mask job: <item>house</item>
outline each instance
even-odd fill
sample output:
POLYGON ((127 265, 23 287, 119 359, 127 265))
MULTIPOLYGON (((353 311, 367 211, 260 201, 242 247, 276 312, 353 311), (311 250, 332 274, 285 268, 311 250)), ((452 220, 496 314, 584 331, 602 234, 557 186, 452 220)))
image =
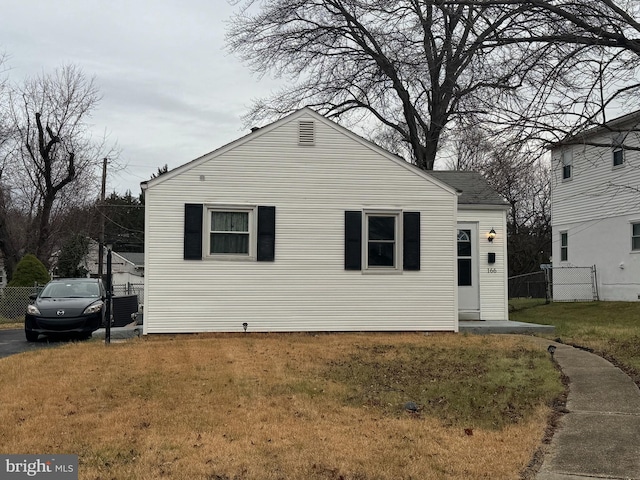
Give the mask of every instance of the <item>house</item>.
MULTIPOLYGON (((112 281, 113 285, 144 284, 144 253, 126 252, 118 252, 112 251, 112 281)), ((92 240, 89 244, 88 252, 84 259, 82 266, 87 269, 90 276, 94 277, 98 276, 99 266, 99 247, 98 242, 92 240)), ((106 275, 107 255, 107 249, 103 250, 103 271, 106 275)))
POLYGON ((589 129, 580 135, 570 136, 551 147, 552 165, 551 191, 552 207, 551 213, 553 238, 552 255, 554 286, 554 300, 587 300, 595 298, 602 300, 637 301, 640 297, 640 159, 638 131, 640 116, 640 111, 617 118, 603 125, 589 129))
POLYGON ((461 193, 456 180, 426 173, 309 109, 305 108, 141 185, 145 195, 145 312, 144 333, 272 331, 458 331, 458 303, 466 317, 507 321, 505 211, 489 200, 488 205, 460 203, 480 198, 463 194, 473 181, 464 179, 461 193), (470 290, 459 295, 458 279, 464 280, 460 288, 470 290))

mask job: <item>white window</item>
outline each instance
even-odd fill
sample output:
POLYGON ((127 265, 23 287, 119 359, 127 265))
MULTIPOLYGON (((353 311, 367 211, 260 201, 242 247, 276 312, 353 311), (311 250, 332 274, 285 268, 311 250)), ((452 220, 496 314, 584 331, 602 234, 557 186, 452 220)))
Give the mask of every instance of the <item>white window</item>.
POLYGON ((640 251, 640 222, 638 223, 632 223, 632 250, 635 251, 640 251))
POLYGON ((572 179, 572 151, 567 151, 562 153, 561 164, 562 162, 562 180, 572 179))
POLYGON ((371 270, 395 270, 399 269, 400 247, 399 235, 400 229, 400 212, 373 212, 365 214, 365 268, 371 270))
POLYGON ((616 147, 613 151, 613 167, 623 166, 624 162, 624 149, 620 147, 616 147))
POLYGON ((254 254, 252 246, 255 242, 253 240, 254 208, 236 208, 232 207, 226 208, 217 207, 208 209, 208 255, 217 257, 221 256, 236 257, 252 257, 254 254))
POLYGON ((566 232, 560 232, 560 245, 561 261, 568 261, 568 233, 566 232))

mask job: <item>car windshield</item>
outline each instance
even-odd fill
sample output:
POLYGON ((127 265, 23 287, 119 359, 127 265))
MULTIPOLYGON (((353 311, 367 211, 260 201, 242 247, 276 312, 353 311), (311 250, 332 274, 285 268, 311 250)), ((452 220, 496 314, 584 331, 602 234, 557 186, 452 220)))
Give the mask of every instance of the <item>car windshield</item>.
POLYGON ((100 296, 100 292, 98 284, 94 282, 57 282, 55 283, 49 283, 40 294, 40 298, 97 298, 100 296))

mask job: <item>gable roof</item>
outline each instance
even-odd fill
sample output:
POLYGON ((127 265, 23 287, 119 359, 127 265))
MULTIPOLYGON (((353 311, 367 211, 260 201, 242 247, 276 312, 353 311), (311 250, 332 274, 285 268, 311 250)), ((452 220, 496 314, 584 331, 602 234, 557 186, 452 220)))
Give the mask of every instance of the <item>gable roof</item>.
POLYGON ((570 145, 582 143, 589 137, 608 132, 614 133, 623 132, 630 130, 637 131, 640 129, 640 109, 636 111, 617 117, 602 124, 595 125, 575 134, 569 134, 559 141, 551 143, 548 148, 552 149, 566 145, 570 145), (631 125, 631 129, 627 128, 631 125))
POLYGON ((389 152, 381 147, 318 113, 308 107, 304 107, 268 125, 254 129, 249 133, 238 139, 159 176, 140 183, 143 191, 169 180, 174 177, 231 150, 273 130, 286 123, 293 121, 304 115, 311 115, 316 120, 339 131, 346 136, 359 143, 363 146, 372 150, 396 164, 406 169, 449 192, 455 194, 456 190, 450 185, 430 175, 423 170, 419 169, 402 158, 389 152))
POLYGON ((459 205, 493 206, 508 207, 507 201, 494 190, 480 173, 469 171, 432 171, 428 173, 454 188, 459 192, 458 201, 459 205))
POLYGON ((144 259, 144 253, 134 252, 113 252, 115 253, 132 264, 137 267, 143 267, 145 262, 144 259))

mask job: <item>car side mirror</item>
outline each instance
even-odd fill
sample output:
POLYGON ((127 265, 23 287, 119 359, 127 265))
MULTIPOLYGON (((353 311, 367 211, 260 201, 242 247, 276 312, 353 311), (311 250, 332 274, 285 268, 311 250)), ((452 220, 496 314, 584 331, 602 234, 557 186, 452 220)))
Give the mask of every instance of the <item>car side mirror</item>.
POLYGON ((38 295, 36 294, 30 294, 29 296, 29 300, 33 302, 34 301, 35 301, 38 295))

